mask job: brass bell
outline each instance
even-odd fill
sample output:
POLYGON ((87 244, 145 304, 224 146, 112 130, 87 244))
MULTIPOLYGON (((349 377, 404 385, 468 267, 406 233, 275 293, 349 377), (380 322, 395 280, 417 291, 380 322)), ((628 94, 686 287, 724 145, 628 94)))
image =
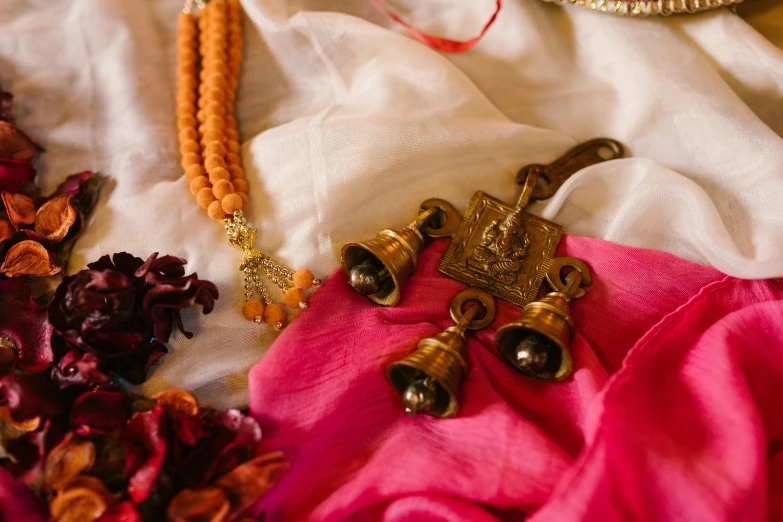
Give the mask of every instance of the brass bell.
POLYGON ((547 381, 562 381, 573 372, 573 361, 569 349, 570 341, 574 333, 574 324, 570 314, 570 301, 587 294, 580 286, 590 284, 590 271, 586 264, 577 258, 559 257, 554 259, 552 267, 547 274, 547 280, 555 290, 539 300, 529 303, 524 307, 522 315, 517 321, 499 328, 495 336, 495 343, 498 350, 510 365, 528 376, 547 381), (560 273, 567 265, 575 269, 565 277, 565 284, 560 278, 560 273))
POLYGON ((404 359, 391 363, 386 370, 387 379, 403 400, 406 412, 413 417, 418 413, 425 413, 438 418, 453 417, 458 411, 459 388, 462 380, 468 371, 465 333, 467 329, 475 330, 485 328, 495 319, 495 309, 492 295, 479 289, 470 288, 455 296, 451 306, 451 316, 457 324, 432 337, 422 339, 414 353, 404 359), (474 318, 483 313, 479 319, 474 318))
POLYGON ((341 263, 349 278, 350 285, 359 293, 376 303, 385 306, 394 306, 399 302, 402 289, 411 275, 416 271, 420 252, 425 243, 425 237, 447 237, 456 230, 460 217, 456 210, 447 202, 437 199, 424 201, 417 219, 405 228, 381 230, 374 239, 363 242, 345 244, 342 249, 341 263))

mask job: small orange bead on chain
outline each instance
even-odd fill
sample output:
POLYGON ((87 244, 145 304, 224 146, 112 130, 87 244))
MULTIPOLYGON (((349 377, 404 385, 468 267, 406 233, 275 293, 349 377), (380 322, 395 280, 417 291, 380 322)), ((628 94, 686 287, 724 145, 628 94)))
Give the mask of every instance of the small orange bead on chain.
POLYGON ((177 75, 176 111, 179 146, 184 177, 197 203, 213 220, 223 220, 233 246, 243 251, 243 262, 245 303, 243 309, 244 318, 258 323, 265 322, 279 329, 283 326, 286 314, 281 306, 272 302, 269 292, 261 281, 262 273, 282 290, 287 307, 307 309, 305 290, 321 283, 307 268, 292 272, 276 264, 253 245, 258 230, 248 227, 242 212, 248 205, 248 187, 240 155, 241 148, 234 105, 243 56, 242 9, 238 0, 185 0, 185 7, 179 17, 177 41, 177 75), (196 3, 200 9, 197 18, 192 11, 196 3), (255 292, 261 299, 254 299, 255 292))

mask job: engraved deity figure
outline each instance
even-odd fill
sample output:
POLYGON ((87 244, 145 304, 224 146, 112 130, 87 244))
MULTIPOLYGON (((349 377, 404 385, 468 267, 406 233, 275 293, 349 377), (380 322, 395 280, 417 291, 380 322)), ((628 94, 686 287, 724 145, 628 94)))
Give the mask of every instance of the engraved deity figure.
POLYGON ((524 226, 524 212, 521 208, 507 215, 503 221, 495 220, 483 231, 481 244, 475 246, 467 263, 469 267, 482 272, 506 284, 514 284, 529 252, 530 238, 524 226))

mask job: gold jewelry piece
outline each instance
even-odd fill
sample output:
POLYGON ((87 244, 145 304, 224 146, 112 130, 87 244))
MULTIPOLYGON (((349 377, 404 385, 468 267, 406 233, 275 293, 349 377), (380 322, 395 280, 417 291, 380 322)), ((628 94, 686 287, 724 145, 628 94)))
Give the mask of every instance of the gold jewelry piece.
POLYGON ((244 252, 240 268, 244 273, 244 303, 242 312, 246 319, 259 323, 264 321, 278 329, 283 328, 286 312, 281 306, 273 302, 261 278, 263 273, 284 292, 284 302, 288 307, 306 309, 306 290, 321 283, 307 268, 292 272, 271 261, 269 256, 254 248, 258 230, 248 226, 242 212, 248 205, 248 186, 241 163, 239 137, 234 107, 243 52, 242 9, 238 0, 213 0, 209 2, 186 0, 179 18, 177 46, 177 118, 179 143, 185 177, 199 205, 206 210, 210 218, 224 221, 231 245, 244 252), (196 6, 200 12, 195 16, 196 6))
POLYGON ((408 415, 414 416, 418 413, 424 413, 438 418, 453 417, 458 413, 459 387, 468 371, 465 334, 467 330, 478 330, 488 327, 495 318, 495 307, 492 295, 476 288, 469 288, 459 293, 453 300, 450 309, 451 316, 456 324, 433 337, 425 338, 419 342, 416 351, 408 357, 390 364, 386 370, 387 379, 402 398, 408 415))
POLYGON ((724 7, 735 6, 746 0, 638 0, 634 1, 626 0, 544 0, 545 2, 561 5, 570 4, 600 12, 605 12, 623 16, 636 16, 643 17, 653 15, 660 15, 667 16, 673 14, 694 13, 724 7))

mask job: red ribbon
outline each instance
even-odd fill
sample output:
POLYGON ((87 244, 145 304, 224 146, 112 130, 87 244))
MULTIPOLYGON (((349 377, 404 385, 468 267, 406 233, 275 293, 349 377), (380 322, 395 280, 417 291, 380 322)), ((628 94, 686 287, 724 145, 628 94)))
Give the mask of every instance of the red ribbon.
POLYGON ((495 10, 478 35, 470 39, 463 41, 458 41, 431 35, 420 31, 412 27, 395 14, 386 4, 383 0, 373 0, 383 12, 393 20, 404 27, 411 34, 425 44, 439 51, 450 53, 459 53, 467 51, 474 47, 494 22, 502 6, 502 0, 496 0, 496 6, 495 10))

